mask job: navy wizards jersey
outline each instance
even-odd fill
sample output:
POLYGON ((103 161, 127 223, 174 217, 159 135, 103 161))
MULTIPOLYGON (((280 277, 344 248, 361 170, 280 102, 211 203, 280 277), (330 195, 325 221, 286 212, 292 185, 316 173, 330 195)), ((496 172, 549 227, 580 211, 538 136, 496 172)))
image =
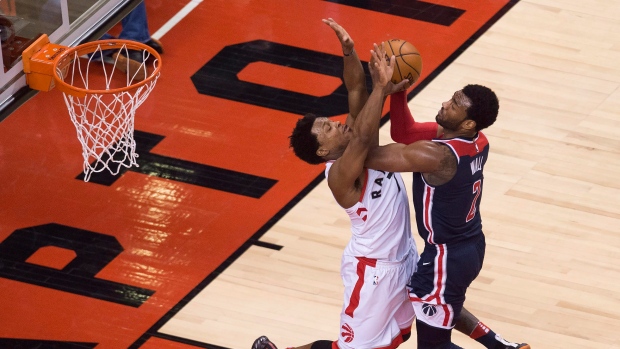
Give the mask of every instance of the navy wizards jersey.
POLYGON ((489 153, 489 144, 487 138, 480 132, 473 138, 432 139, 433 141, 449 147, 456 156, 458 162, 456 174, 452 179, 443 185, 433 186, 426 183, 421 173, 413 173, 413 203, 415 208, 418 231, 427 244, 441 244, 457 242, 482 234, 482 224, 479 210, 483 185, 483 169, 489 153))

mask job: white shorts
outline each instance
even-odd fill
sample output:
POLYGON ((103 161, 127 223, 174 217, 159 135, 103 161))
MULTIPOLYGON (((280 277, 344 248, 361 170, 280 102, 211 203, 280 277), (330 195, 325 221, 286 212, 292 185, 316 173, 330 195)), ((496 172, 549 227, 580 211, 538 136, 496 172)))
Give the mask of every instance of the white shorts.
POLYGON ((402 335, 409 333, 415 316, 406 286, 414 270, 418 257, 417 251, 412 249, 409 254, 404 260, 396 262, 386 262, 362 257, 342 256, 341 273, 345 289, 344 294, 344 303, 340 319, 340 328, 338 340, 333 346, 342 349, 359 349, 396 348, 402 341, 402 335))

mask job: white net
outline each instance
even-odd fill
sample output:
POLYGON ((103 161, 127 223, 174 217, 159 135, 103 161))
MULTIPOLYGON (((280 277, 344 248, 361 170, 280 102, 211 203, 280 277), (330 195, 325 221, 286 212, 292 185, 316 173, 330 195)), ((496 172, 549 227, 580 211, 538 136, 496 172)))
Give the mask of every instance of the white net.
POLYGON ((112 52, 100 44, 93 52, 91 48, 85 57, 83 51, 78 50, 71 54, 66 64, 58 67, 57 71, 62 80, 78 90, 87 90, 84 94, 63 91, 64 99, 77 132, 77 136, 82 146, 84 181, 89 181, 92 174, 106 170, 115 176, 124 167, 138 166, 138 157, 134 135, 134 118, 137 110, 147 98, 155 86, 159 75, 149 76, 155 72, 159 62, 148 50, 123 47, 112 52))

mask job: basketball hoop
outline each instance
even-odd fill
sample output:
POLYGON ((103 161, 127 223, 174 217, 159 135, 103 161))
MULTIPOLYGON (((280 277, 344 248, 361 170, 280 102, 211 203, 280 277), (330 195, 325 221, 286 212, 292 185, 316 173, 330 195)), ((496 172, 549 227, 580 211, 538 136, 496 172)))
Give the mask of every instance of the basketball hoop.
POLYGON ((134 137, 134 119, 137 108, 143 103, 152 91, 160 75, 161 65, 161 56, 152 48, 142 43, 125 40, 102 40, 86 43, 72 48, 51 43, 46 35, 41 35, 22 55, 27 82, 30 87, 42 91, 48 91, 55 88, 61 91, 83 150, 83 159, 84 181, 88 181, 92 173, 108 170, 112 175, 116 175, 124 167, 138 166, 136 148, 134 137), (142 62, 125 59, 131 54, 135 56, 137 51, 142 62))

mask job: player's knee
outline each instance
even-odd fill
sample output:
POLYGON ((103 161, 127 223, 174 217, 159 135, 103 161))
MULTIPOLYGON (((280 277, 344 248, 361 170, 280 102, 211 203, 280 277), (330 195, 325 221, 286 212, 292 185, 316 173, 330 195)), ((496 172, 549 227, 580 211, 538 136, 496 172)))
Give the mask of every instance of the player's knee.
POLYGON ((418 349, 451 349, 451 330, 433 327, 423 322, 416 320, 416 327, 417 335, 418 349))
POLYGON ((332 341, 324 340, 319 340, 312 343, 311 348, 312 349, 332 349, 332 341))

